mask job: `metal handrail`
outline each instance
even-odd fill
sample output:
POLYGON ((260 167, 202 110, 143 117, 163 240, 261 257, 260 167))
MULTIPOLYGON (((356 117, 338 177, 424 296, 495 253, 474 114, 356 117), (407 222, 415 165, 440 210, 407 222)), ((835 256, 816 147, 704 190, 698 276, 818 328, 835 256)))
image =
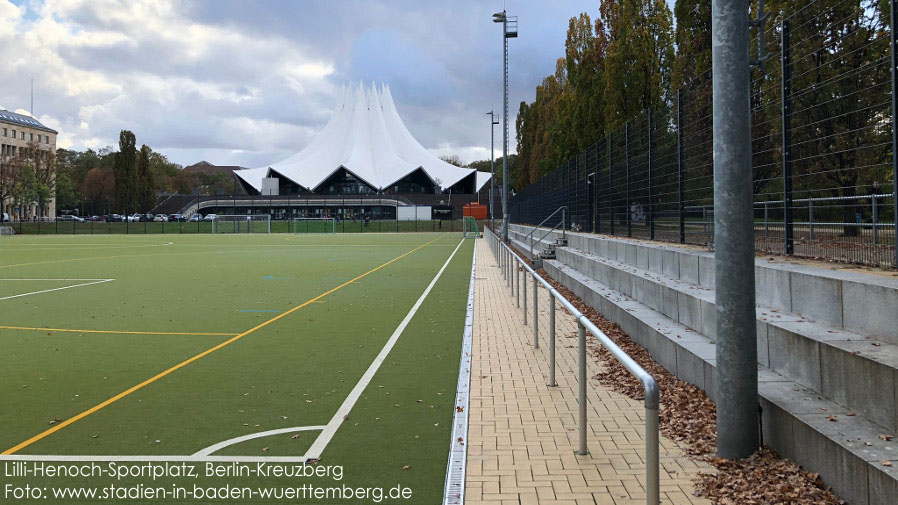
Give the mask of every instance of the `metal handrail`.
MULTIPOLYGON (((567 206, 561 206, 552 213, 530 231, 524 238, 525 242, 529 237, 530 254, 533 255, 533 246, 534 242, 532 234, 539 229, 550 219, 560 211, 562 212, 562 217, 560 223, 560 225, 562 232, 562 238, 566 237, 565 231, 567 206)), ((540 242, 550 233, 556 230, 560 226, 556 224, 539 238, 537 241, 540 242)))
POLYGON ((587 429, 586 366, 586 332, 591 333, 605 349, 635 377, 642 383, 644 390, 646 452, 646 505, 656 505, 660 503, 659 424, 658 414, 660 393, 656 380, 619 347, 603 332, 597 327, 569 301, 531 267, 490 229, 486 228, 485 236, 494 253, 497 262, 513 293, 517 284, 517 294, 520 301, 520 285, 524 286, 523 308, 524 324, 526 324, 527 312, 526 281, 517 280, 518 264, 522 266, 526 276, 528 272, 533 278, 533 327, 535 348, 538 348, 538 330, 537 285, 542 284, 551 294, 549 316, 550 338, 550 367, 549 386, 555 386, 555 299, 571 313, 578 322, 579 344, 579 448, 577 455, 588 455, 586 440, 587 429))

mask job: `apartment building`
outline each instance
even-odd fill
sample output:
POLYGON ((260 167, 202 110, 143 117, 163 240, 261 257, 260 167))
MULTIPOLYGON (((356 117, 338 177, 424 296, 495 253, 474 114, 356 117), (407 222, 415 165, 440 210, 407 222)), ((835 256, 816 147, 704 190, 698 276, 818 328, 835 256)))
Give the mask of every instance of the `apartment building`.
POLYGON ((0 189, 0 211, 11 219, 33 219, 39 216, 55 216, 55 198, 51 198, 43 209, 39 209, 37 201, 17 205, 8 194, 8 188, 12 186, 17 167, 25 163, 35 163, 38 171, 51 177, 55 176, 49 164, 56 151, 57 131, 47 127, 32 117, 0 109, 0 185, 7 186, 0 189))

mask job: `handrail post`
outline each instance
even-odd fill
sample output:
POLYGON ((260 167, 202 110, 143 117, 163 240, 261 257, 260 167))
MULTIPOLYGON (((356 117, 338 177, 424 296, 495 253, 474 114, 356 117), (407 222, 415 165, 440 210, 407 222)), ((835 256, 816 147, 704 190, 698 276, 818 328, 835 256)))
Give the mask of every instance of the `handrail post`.
POLYGON ((644 403, 645 409, 646 471, 646 505, 658 505, 660 501, 660 468, 659 453, 660 449, 659 430, 659 392, 657 384, 653 378, 649 377, 643 380, 645 394, 644 403))
POLYGON ((550 300, 549 311, 549 354, 550 367, 549 372, 549 382, 548 386, 553 387, 557 386, 555 374, 556 363, 555 362, 555 340, 556 335, 555 326, 555 320, 556 304, 555 297, 550 291, 549 302, 550 300))
POLYGON ((538 280, 536 275, 534 272, 533 277, 533 326, 534 348, 539 350, 538 323, 538 316, 539 312, 538 301, 538 280))
POLYGON ((510 251, 506 248, 506 264, 507 278, 506 280, 508 288, 509 286, 511 296, 515 295, 514 294, 514 285, 512 271, 514 260, 512 255, 510 251))
POLYGON ((587 381, 586 374, 586 329, 580 318, 578 318, 578 334, 579 348, 578 357, 579 415, 579 448, 576 455, 588 455, 587 442, 587 410, 586 385, 587 381))
POLYGON ((514 268, 514 274, 513 289, 516 299, 516 307, 520 309, 520 269, 518 265, 518 261, 515 257, 513 268, 514 268))
POLYGON ((523 303, 522 311, 523 321, 523 325, 527 326, 527 305, 528 307, 527 298, 527 280, 526 271, 521 271, 521 281, 523 289, 523 297, 522 295, 523 303))

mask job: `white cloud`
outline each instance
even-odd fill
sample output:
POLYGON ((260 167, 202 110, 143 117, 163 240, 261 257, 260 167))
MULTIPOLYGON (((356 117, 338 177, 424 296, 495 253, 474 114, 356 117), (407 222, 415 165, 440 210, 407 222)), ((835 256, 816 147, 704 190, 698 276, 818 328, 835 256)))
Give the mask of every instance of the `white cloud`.
MULTIPOLYGON (((459 0, 455 2, 422 2, 415 0, 364 1, 246 2, 238 0, 30 0, 21 6, 0 0, 0 40, 5 62, 0 67, 0 101, 14 108, 28 105, 29 79, 35 78, 35 110, 39 117, 59 132, 58 145, 79 149, 116 145, 121 128, 133 129, 139 143, 145 143, 186 165, 205 158, 214 163, 258 166, 273 162, 303 148, 331 116, 336 88, 348 81, 383 81, 390 85, 403 118, 416 138, 439 155, 457 155, 467 162, 488 158, 489 126, 482 113, 501 104, 500 35, 489 16, 503 5, 497 0, 459 0)), ((509 12, 521 15, 521 37, 511 42, 512 86, 510 148, 514 146, 514 114, 521 99, 531 99, 535 85, 554 68, 554 58, 561 56, 568 17, 596 8, 593 0, 559 0, 553 3, 508 1, 509 12)))
MULTIPOLYGON (((327 78, 335 71, 332 62, 310 56, 308 50, 278 35, 262 36, 244 33, 232 26, 217 26, 190 19, 184 3, 167 1, 48 0, 38 3, 26 20, 24 9, 0 0, 0 44, 10 56, 0 68, 0 81, 14 84, 0 90, 0 98, 7 103, 27 103, 29 78, 35 77, 36 109, 53 113, 42 116, 52 128, 59 130, 59 147, 94 148, 117 143, 119 129, 133 129, 139 139, 164 152, 167 147, 219 148, 228 144, 238 148, 281 150, 277 142, 295 144, 297 137, 304 137, 302 116, 292 124, 276 113, 278 108, 300 112, 304 107, 284 107, 284 97, 301 95, 313 99, 332 95, 332 85, 327 78), (246 137, 247 130, 254 132, 255 140, 246 137)), ((319 106, 305 107, 305 116, 320 119, 319 106)))

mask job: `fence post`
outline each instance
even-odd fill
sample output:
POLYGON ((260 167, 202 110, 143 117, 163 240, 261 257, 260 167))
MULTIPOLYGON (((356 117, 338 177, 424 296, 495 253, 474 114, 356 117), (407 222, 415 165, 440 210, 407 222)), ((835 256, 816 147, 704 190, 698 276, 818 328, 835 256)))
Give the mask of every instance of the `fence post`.
POLYGON ((810 240, 814 240, 815 236, 814 235, 814 229, 813 206, 813 199, 809 197, 808 202, 809 224, 809 232, 810 240))
POLYGON ((598 141, 594 145, 594 155, 593 190, 593 200, 594 208, 592 209, 593 213, 594 228, 592 232, 597 233, 599 228, 599 177, 598 179, 599 171, 599 152, 598 141))
POLYGON ((764 215, 765 235, 765 239, 769 239, 769 203, 770 202, 766 201, 762 204, 764 205, 764 215))
POLYGON ((877 227, 878 219, 878 202, 876 196, 878 195, 873 195, 872 199, 871 197, 873 207, 872 210, 872 230, 873 244, 878 246, 878 231, 877 227))
POLYGON ((628 121, 625 125, 625 160, 626 182, 625 212, 627 228, 627 236, 632 237, 632 225, 630 207, 630 137, 630 124, 628 121))
POLYGON ((895 242, 893 246, 894 251, 893 268, 898 268, 898 132, 896 132, 898 109, 898 66, 898 42, 895 35, 895 27, 898 22, 898 5, 896 5, 896 0, 890 0, 890 11, 891 21, 890 26, 891 78, 892 116, 891 120, 892 132, 892 158, 893 180, 893 235, 895 242))
POLYGON ((683 130, 683 105, 682 107, 683 97, 682 88, 678 88, 677 93, 677 144, 678 166, 678 203, 679 225, 679 239, 680 243, 686 243, 685 234, 684 199, 684 153, 683 130))
POLYGON ((791 140, 791 69, 790 46, 790 21, 782 21, 782 49, 781 54, 782 76, 782 160, 783 170, 784 238, 784 251, 786 255, 792 255, 794 251, 794 244, 792 206, 792 163, 791 140))
POLYGON ((650 236, 650 240, 655 240, 655 229, 653 215, 653 203, 654 197, 653 178, 654 160, 653 137, 653 107, 650 107, 648 111, 648 146, 649 150, 648 167, 649 200, 648 205, 648 215, 650 236))
POLYGON ((613 179, 613 167, 614 137, 613 132, 608 135, 608 187, 609 191, 608 196, 610 234, 614 236, 614 202, 613 179))

